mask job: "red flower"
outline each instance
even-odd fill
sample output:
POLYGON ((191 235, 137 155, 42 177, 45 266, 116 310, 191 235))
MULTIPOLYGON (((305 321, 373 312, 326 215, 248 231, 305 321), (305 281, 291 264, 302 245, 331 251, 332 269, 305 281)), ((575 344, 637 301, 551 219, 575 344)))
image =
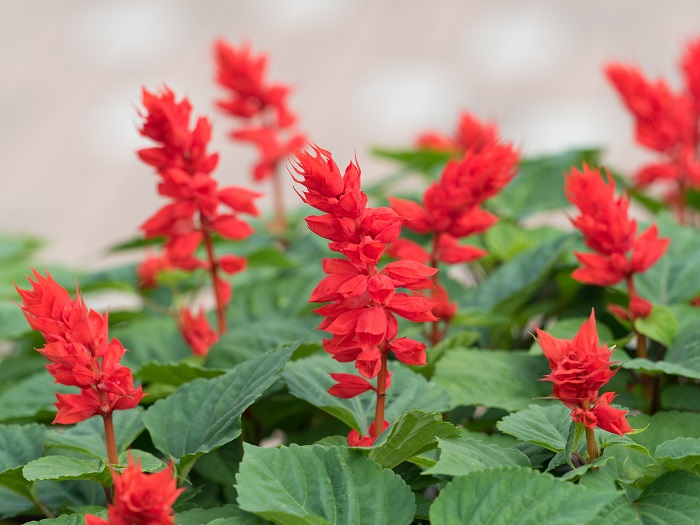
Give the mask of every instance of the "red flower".
POLYGON ((157 473, 149 474, 141 471, 141 465, 129 455, 128 465, 120 475, 115 470, 111 471, 114 484, 114 498, 112 503, 108 505, 108 521, 91 515, 86 515, 86 525, 175 525, 172 506, 183 489, 177 489, 177 480, 173 475, 173 467, 172 463, 165 469, 157 473))
POLYGON ((56 394, 58 412, 53 423, 68 424, 80 422, 95 415, 108 416, 115 410, 129 409, 137 406, 144 395, 141 387, 135 388, 131 371, 118 363, 125 351, 118 339, 109 340, 107 317, 87 308, 79 294, 72 301, 68 292, 55 282, 47 271, 46 278, 32 268, 36 282, 29 278, 32 290, 16 288, 22 300, 22 310, 31 327, 41 332, 47 343, 39 352, 51 362, 46 368, 59 384, 80 387, 80 394, 56 394))
MULTIPOLYGON (((374 423, 371 423, 369 430, 369 436, 361 436, 359 432, 355 429, 351 430, 348 436, 348 445, 351 447, 371 447, 377 439, 378 435, 374 437, 374 423)), ((383 429, 382 431, 386 430, 390 426, 388 422, 384 421, 383 429)))
POLYGON ((212 328, 207 319, 203 308, 200 308, 197 316, 194 315, 189 308, 183 308, 180 313, 180 316, 178 324, 183 337, 192 350, 195 355, 206 356, 210 347, 218 341, 219 337, 218 333, 212 328))
POLYGON ((610 358, 612 352, 606 345, 600 346, 595 324, 594 312, 592 311, 590 318, 584 322, 572 340, 554 338, 548 333, 536 327, 536 339, 549 363, 552 372, 543 378, 554 383, 552 397, 561 400, 563 404, 572 410, 572 419, 583 424, 589 428, 599 427, 609 431, 621 434, 631 431, 624 418, 626 412, 608 406, 615 394, 607 393, 599 397, 599 389, 606 385, 616 372, 609 369, 611 365, 610 358))
POLYGON ((497 142, 498 138, 498 131, 496 125, 489 123, 483 124, 474 116, 467 112, 462 112, 459 117, 457 129, 453 137, 448 136, 435 132, 427 132, 420 135, 417 141, 417 145, 421 148, 454 153, 461 153, 467 151, 479 152, 490 144, 497 142))
POLYGON ((582 173, 572 167, 571 173, 566 180, 565 189, 568 199, 579 209, 580 215, 572 219, 572 223, 582 232, 586 244, 597 253, 574 253, 583 266, 572 273, 572 277, 584 283, 605 286, 613 285, 625 279, 627 284, 630 300, 630 306, 633 318, 647 317, 651 310, 651 305, 638 296, 634 287, 633 275, 649 269, 664 253, 669 243, 669 239, 659 239, 657 226, 653 225, 637 238, 637 222, 630 218, 628 212, 629 200, 627 196, 615 197, 615 183, 608 173, 608 184, 604 180, 599 170, 590 168, 584 164, 582 173))

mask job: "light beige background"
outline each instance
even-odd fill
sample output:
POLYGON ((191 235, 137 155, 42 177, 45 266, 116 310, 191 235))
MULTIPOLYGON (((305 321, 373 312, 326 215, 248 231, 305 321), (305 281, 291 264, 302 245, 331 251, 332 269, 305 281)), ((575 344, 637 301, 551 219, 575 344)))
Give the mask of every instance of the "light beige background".
MULTIPOLYGON (((578 146, 607 145, 609 163, 630 170, 646 158, 632 141, 632 123, 601 74, 602 65, 613 59, 639 64, 650 76, 665 76, 676 87, 681 81, 676 67, 685 41, 700 34, 700 3, 696 0, 653 1, 643 0, 533 1, 399 0, 119 0, 1 0, 0 7, 0 153, 2 161, 0 200, 0 230, 35 234, 49 240, 43 259, 85 265, 100 264, 107 245, 133 236, 138 225, 161 204, 150 169, 138 162, 133 151, 144 144, 135 131, 140 86, 155 88, 165 83, 191 98, 197 113, 211 115, 215 128, 214 148, 223 158, 216 175, 222 184, 247 184, 252 150, 224 138, 232 122, 214 111, 213 102, 219 92, 212 80, 211 42, 219 35, 237 43, 246 40, 271 55, 271 78, 292 83, 297 88, 291 102, 310 138, 332 152, 341 165, 356 151, 365 176, 374 178, 390 172, 392 167, 368 156, 369 145, 405 146, 424 128, 452 130, 459 110, 468 109, 483 118, 497 120, 504 136, 513 140, 529 155, 578 146)), ((289 189, 290 205, 298 199, 289 189)))

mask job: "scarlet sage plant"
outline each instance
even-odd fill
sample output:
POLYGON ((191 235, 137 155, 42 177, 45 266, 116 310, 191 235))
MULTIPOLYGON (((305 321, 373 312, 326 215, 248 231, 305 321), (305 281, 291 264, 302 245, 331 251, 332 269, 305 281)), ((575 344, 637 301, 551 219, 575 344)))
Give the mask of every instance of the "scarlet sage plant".
POLYGON ((589 462, 598 457, 598 449, 593 431, 596 426, 602 429, 616 434, 623 435, 632 431, 625 418, 627 412, 610 406, 615 395, 610 391, 599 396, 599 390, 608 383, 615 374, 610 368, 610 358, 612 351, 605 345, 600 347, 593 310, 590 317, 582 324, 577 334, 570 340, 555 338, 545 331, 536 328, 536 339, 549 363, 552 372, 543 379, 554 383, 552 397, 561 401, 571 412, 572 420, 585 426, 589 462))
POLYGON ((467 151, 477 152, 489 145, 498 142, 498 130, 496 125, 491 123, 482 123, 473 115, 465 111, 460 114, 455 132, 452 136, 433 131, 420 134, 415 144, 420 148, 451 153, 458 156, 467 151))
POLYGON ((666 200, 675 207, 679 222, 686 223, 686 207, 689 189, 700 189, 700 159, 698 155, 698 147, 700 116, 700 38, 689 43, 682 58, 681 67, 685 88, 675 93, 664 80, 649 81, 637 67, 612 63, 606 66, 605 73, 634 117, 636 141, 642 146, 660 154, 662 159, 641 168, 635 176, 635 182, 641 188, 657 183, 667 187, 666 200))
POLYGON ((165 469, 157 473, 150 474, 142 472, 141 465, 130 456, 128 465, 121 474, 112 469, 111 473, 114 485, 114 495, 112 503, 108 505, 108 521, 92 515, 86 515, 86 525, 174 525, 174 520, 172 506, 179 495, 184 489, 177 489, 177 481, 173 474, 173 467, 172 463, 165 469))
MULTIPOLYGON (((231 284, 221 275, 241 272, 245 267, 247 259, 231 254, 216 257, 213 239, 215 234, 227 239, 243 240, 253 233, 253 229, 239 214, 259 215, 254 202, 262 194, 234 186, 221 188, 211 175, 218 162, 218 155, 207 151, 212 126, 207 118, 200 116, 190 129, 191 105, 187 98, 177 101, 172 91, 166 87, 156 94, 143 90, 143 123, 140 134, 156 142, 158 146, 139 150, 138 155, 146 163, 154 167, 159 177, 158 192, 171 201, 141 225, 145 238, 166 237, 164 253, 160 260, 149 257, 140 270, 141 283, 151 283, 155 272, 163 268, 177 268, 190 271, 202 268, 209 272, 215 297, 218 323, 218 335, 226 331, 225 308, 231 297, 231 284), (198 256, 197 251, 203 245, 205 253, 204 259, 198 256), (222 204, 229 210, 221 211, 222 204)), ((191 343, 196 354, 206 354, 208 347, 218 338, 202 313, 196 318, 187 308, 179 316, 179 325, 186 341, 191 343)))
POLYGON ((296 149, 302 147, 306 138, 295 129, 297 118, 288 106, 287 99, 291 91, 290 86, 279 83, 271 83, 266 78, 266 73, 268 58, 266 54, 255 55, 247 43, 237 47, 221 39, 215 42, 214 49, 216 64, 216 81, 226 92, 226 96, 217 101, 217 106, 225 113, 240 120, 242 125, 229 134, 235 140, 252 143, 258 150, 259 158, 253 169, 253 179, 258 182, 272 178, 275 216, 277 227, 283 230, 286 221, 283 197, 283 182, 280 177, 279 168, 296 149))
POLYGON ((135 388, 131 370, 118 363, 126 351, 118 339, 109 340, 107 315, 102 315, 86 306, 79 292, 72 301, 69 293, 56 282, 48 272, 45 277, 33 269, 35 281, 28 277, 32 290, 16 288, 22 300, 21 308, 31 327, 40 332, 46 341, 46 346, 36 350, 52 363, 45 366, 58 384, 80 388, 79 394, 56 394, 58 411, 53 424, 73 424, 97 415, 103 418, 109 463, 116 464, 118 460, 112 415, 114 410, 126 410, 136 407, 144 396, 141 386, 135 388))
MULTIPOLYGON (((428 187, 423 196, 423 205, 409 200, 389 197, 391 207, 400 215, 408 219, 407 228, 419 234, 430 235, 430 250, 411 240, 399 239, 391 245, 389 253, 394 257, 426 263, 437 270, 439 263, 452 264, 473 262, 485 256, 487 252, 477 247, 460 245, 459 240, 485 231, 498 221, 497 217, 481 208, 483 202, 497 194, 515 177, 519 155, 512 145, 498 141, 495 127, 481 124, 469 114, 463 114, 457 138, 440 142, 434 137, 429 141, 424 137, 422 142, 436 148, 441 144, 450 151, 465 147, 465 152, 461 158, 447 163, 439 180, 428 187)), ((431 297, 437 304, 433 312, 443 323, 445 327, 439 328, 439 321, 433 322, 430 337, 433 346, 441 340, 456 309, 450 302, 446 292, 439 283, 437 272, 433 278, 434 284, 431 297)))
MULTIPOLYGON (((610 307, 613 312, 623 318, 632 320, 649 316, 652 310, 652 304, 637 294, 633 275, 644 272, 654 265, 667 249, 670 240, 658 238, 658 227, 654 224, 637 237, 637 221, 629 217, 629 197, 623 195, 615 197, 615 184, 608 174, 608 184, 603 178, 599 169, 590 169, 585 163, 581 172, 573 168, 566 180, 565 189, 568 200, 578 208, 580 215, 570 220, 582 233, 586 244, 594 253, 574 252, 583 266, 572 273, 573 278, 583 283, 601 286, 612 286, 624 280, 627 287, 629 298, 629 308, 610 307)), ((646 357, 645 347, 642 343, 638 348, 639 357, 646 357)))
POLYGON ((425 344, 405 337, 398 338, 397 315, 415 322, 428 322, 437 320, 431 312, 434 302, 396 290, 403 287, 412 290, 432 288, 431 276, 438 270, 410 260, 392 262, 380 270, 378 264, 388 245, 399 236, 404 218, 389 208, 367 208, 367 197, 360 187, 360 170, 358 165, 351 162, 342 175, 329 152, 313 146, 313 153, 298 151, 294 168, 299 178, 294 180, 306 187, 302 200, 325 214, 306 218, 307 226, 316 234, 331 241, 328 248, 343 255, 346 259, 323 259, 323 269, 327 275, 312 292, 310 302, 331 302, 314 311, 326 318, 318 327, 333 335, 323 341, 324 349, 340 362, 353 362, 362 377, 346 374, 330 374, 337 383, 328 391, 333 395, 349 399, 370 390, 376 392, 376 412, 368 436, 361 436, 356 429, 349 432, 348 443, 352 446, 372 446, 377 436, 390 424, 384 420, 386 393, 390 379, 387 365, 388 355, 391 351, 399 361, 412 365, 425 365, 425 344), (376 386, 367 381, 376 378, 376 386))

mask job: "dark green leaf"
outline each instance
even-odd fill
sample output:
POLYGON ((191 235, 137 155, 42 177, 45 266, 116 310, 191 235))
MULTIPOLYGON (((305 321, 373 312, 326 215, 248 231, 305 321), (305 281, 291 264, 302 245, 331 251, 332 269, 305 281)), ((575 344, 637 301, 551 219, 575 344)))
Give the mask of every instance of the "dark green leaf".
POLYGON ((229 504, 222 507, 207 509, 194 509, 183 512, 176 515, 175 520, 175 525, 263 525, 269 522, 242 510, 236 505, 229 504))
POLYGON ((237 478, 238 502, 241 508, 282 525, 337 525, 365 523, 375 525, 407 525, 412 522, 415 510, 414 496, 404 481, 390 470, 384 469, 358 451, 343 448, 315 445, 301 447, 293 444, 288 448, 262 449, 244 443, 244 458, 237 478))
POLYGON ((645 468, 642 476, 634 482, 635 487, 644 488, 665 473, 672 470, 686 470, 694 473, 700 475, 700 438, 691 438, 678 438, 662 443, 656 448, 653 463, 645 468))
POLYGON ((654 305, 651 315, 646 318, 640 318, 635 321, 635 327, 638 332, 666 346, 671 345, 678 330, 678 322, 671 310, 663 305, 654 305))
POLYGON ((484 470, 496 467, 518 466, 531 467, 528 457, 518 450, 511 448, 504 448, 493 444, 489 445, 483 442, 468 438, 453 438, 451 439, 438 439, 438 444, 440 451, 439 461, 432 467, 425 471, 425 474, 459 476, 467 474, 473 471, 484 470))

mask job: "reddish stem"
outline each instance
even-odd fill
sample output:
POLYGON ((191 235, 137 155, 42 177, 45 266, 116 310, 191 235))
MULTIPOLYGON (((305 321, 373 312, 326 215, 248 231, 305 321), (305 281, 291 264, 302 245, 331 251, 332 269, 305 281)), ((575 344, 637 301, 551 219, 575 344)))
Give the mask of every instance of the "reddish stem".
POLYGON ((209 229, 209 224, 205 217, 202 215, 200 220, 201 224, 201 229, 206 250, 216 303, 218 327, 218 332, 220 335, 226 332, 225 305, 218 284, 218 263, 215 257, 212 240, 209 229))
POLYGON ((384 419, 386 396, 387 372, 387 360, 386 343, 382 343, 380 346, 381 358, 381 367, 377 379, 376 404, 373 431, 371 435, 375 437, 379 436, 382 432, 384 428, 384 419))
MULTIPOLYGON (((112 415, 111 413, 103 417, 105 436, 108 460, 111 465, 115 465, 118 464, 118 456, 112 415)), ((100 391, 101 397, 104 396, 100 391)))

